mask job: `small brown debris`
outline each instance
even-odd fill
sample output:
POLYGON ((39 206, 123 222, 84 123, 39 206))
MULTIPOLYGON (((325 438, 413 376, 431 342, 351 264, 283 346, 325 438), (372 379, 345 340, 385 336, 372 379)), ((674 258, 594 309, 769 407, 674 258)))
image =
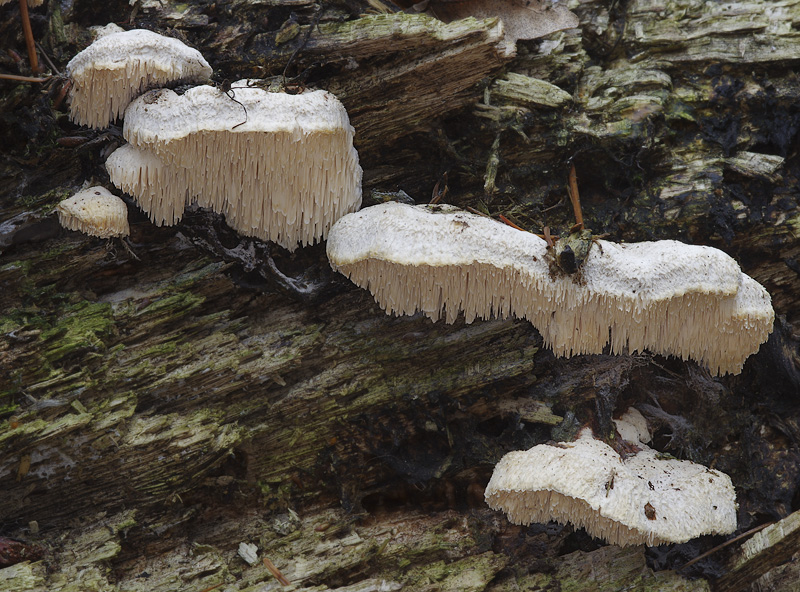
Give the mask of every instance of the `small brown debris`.
POLYGON ((263 563, 281 585, 286 586, 290 585, 290 582, 286 578, 274 564, 266 557, 263 558, 263 563))

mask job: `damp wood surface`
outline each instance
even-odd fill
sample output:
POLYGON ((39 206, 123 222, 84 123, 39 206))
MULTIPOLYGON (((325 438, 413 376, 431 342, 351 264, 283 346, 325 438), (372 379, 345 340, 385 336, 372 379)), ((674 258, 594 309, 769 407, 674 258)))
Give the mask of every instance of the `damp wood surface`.
MULTIPOLYGON (((531 232, 566 230, 574 222, 565 189, 570 162, 576 165, 586 226, 616 241, 671 239, 721 248, 770 291, 778 318, 773 336, 736 377, 713 378, 696 364, 646 354, 555 358, 529 323, 519 320, 433 323, 423 317, 387 317, 364 291, 331 273, 321 244, 291 254, 227 234, 211 239, 216 224, 196 213, 176 227, 156 227, 129 201, 132 255, 122 244, 60 230, 53 209, 87 181, 111 187, 101 162, 120 138, 119 129, 90 131, 69 123, 64 111, 51 108, 61 86, 0 82, 0 398, 0 542, 43 553, 42 559, 0 567, 0 590, 293 590, 356 592, 384 590, 734 590, 744 579, 764 590, 791 591, 797 580, 796 528, 744 558, 740 541, 683 570, 682 565, 727 540, 718 536, 654 549, 609 547, 561 524, 516 526, 484 505, 483 492, 494 465, 506 452, 571 438, 586 423, 608 435, 613 414, 633 405, 649 419, 656 449, 729 473, 738 492, 739 533, 800 510, 800 355, 800 210, 798 206, 800 87, 795 74, 800 58, 800 2, 569 1, 581 26, 520 43, 515 58, 503 53, 501 24, 494 18, 443 23, 426 14, 398 13, 390 2, 280 0, 182 3, 77 0, 30 9, 37 39, 59 69, 90 42, 89 26, 114 22, 169 33, 198 48, 219 74, 219 81, 286 74, 338 94, 349 111, 364 172, 365 205, 401 191, 423 204, 447 187, 443 201, 510 219, 531 232), (244 270, 235 253, 271 253, 284 276, 311 278, 321 287, 313 296, 291 294, 292 281, 244 270), (251 567, 236 554, 241 542, 257 545, 259 561, 251 567), (292 586, 282 587, 262 559, 269 559, 292 586), (770 572, 749 568, 768 555, 770 572)), ((25 56, 17 4, 0 7, 0 45, 25 56)), ((3 53, 0 72, 25 73, 25 60, 3 53)))

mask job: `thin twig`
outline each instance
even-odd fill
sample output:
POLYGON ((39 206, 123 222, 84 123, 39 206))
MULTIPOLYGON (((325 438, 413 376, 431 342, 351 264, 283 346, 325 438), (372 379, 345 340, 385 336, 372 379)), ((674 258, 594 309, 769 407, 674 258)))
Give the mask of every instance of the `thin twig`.
POLYGON ((470 212, 486 218, 493 219, 488 215, 472 207, 468 206, 465 208, 470 212))
POLYGON ((56 95, 53 101, 53 109, 55 110, 59 109, 64 99, 69 92, 72 86, 72 80, 67 80, 62 86, 56 95))
POLYGON ((448 192, 449 190, 447 182, 447 172, 445 172, 442 177, 438 180, 433 189, 431 199, 428 203, 433 205, 438 204, 448 192), (441 189, 439 188, 443 181, 443 188, 441 189))
POLYGON ((321 4, 318 4, 314 15, 308 29, 304 35, 299 45, 291 55, 284 68, 282 75, 282 80, 284 87, 286 84, 287 74, 289 67, 298 54, 306 47, 314 28, 318 26, 324 10, 321 4))
POLYGON ((19 0, 21 19, 31 70, 35 74, 40 73, 34 40, 28 12, 27 0, 19 0))
POLYGON ((126 238, 127 237, 121 237, 121 241, 123 245, 123 246, 129 254, 130 255, 137 261, 141 261, 141 260, 136 254, 131 247, 131 246, 126 238))
POLYGON ((583 230, 584 225, 577 182, 576 170, 574 164, 572 164, 569 175, 568 193, 573 207, 574 214, 576 219, 576 223, 572 231, 578 231, 583 230))
POLYGON ((544 226, 543 229, 543 237, 546 242, 548 246, 548 248, 552 248, 556 245, 555 244, 551 235, 549 226, 544 226))
POLYGON ((690 566, 716 552, 767 527, 775 523, 770 521, 769 523, 763 524, 747 531, 713 548, 688 562, 678 569, 678 571, 682 570, 690 566))
POLYGON ((54 64, 49 57, 40 43, 36 42, 36 46, 41 53, 43 57, 48 64, 52 71, 59 75, 61 75, 60 71, 54 64))
POLYGON ((53 77, 50 76, 43 78, 32 77, 16 75, 8 74, 0 74, 0 79, 4 79, 23 82, 41 83, 49 81, 53 77))
POLYGON ((263 563, 272 574, 278 581, 281 585, 286 586, 290 585, 290 582, 286 578, 280 571, 267 557, 263 557, 263 563))
POLYGON ((526 230, 522 228, 501 214, 498 215, 498 216, 501 222, 513 228, 521 231, 525 231, 526 230))

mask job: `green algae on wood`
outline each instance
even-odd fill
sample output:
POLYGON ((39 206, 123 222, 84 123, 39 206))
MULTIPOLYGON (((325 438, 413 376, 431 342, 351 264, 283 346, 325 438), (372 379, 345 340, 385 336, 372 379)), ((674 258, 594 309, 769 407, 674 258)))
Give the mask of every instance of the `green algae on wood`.
MULTIPOLYGON (((740 552, 733 560, 730 571, 717 580, 714 588, 715 592, 737 592, 749 589, 752 584, 759 587, 758 579, 772 569, 789 561, 796 553, 800 540, 800 511, 796 511, 790 515, 754 534, 742 544, 740 552)), ((767 580, 764 584, 770 586, 767 580)))
MULTIPOLYGON (((596 567, 606 589, 706 589, 703 580, 688 584, 672 572, 650 572, 640 559, 606 550, 560 556, 581 541, 567 530, 519 531, 487 512, 479 495, 466 498, 465 489, 480 489, 492 462, 504 449, 524 446, 571 431, 598 400, 598 358, 565 365, 553 362, 524 323, 496 322, 446 329, 419 319, 391 319, 345 288, 310 306, 237 286, 184 239, 141 222, 137 263, 105 250, 105 245, 77 238, 11 246, 0 263, 0 408, 18 415, 0 418, 0 472, 7 491, 2 510, 23 535, 28 518, 42 514, 43 541, 56 541, 54 562, 19 568, 47 589, 200 590, 225 582, 221 589, 274 587, 273 577, 261 566, 247 569, 234 553, 240 539, 254 542, 286 572, 309 574, 295 585, 317 590, 403 583, 408 572, 435 587, 457 579, 460 570, 492 579, 487 589, 512 590, 533 583, 574 590, 586 589, 584 566, 596 567), (74 516, 101 530, 109 522, 117 534, 91 548, 78 547, 74 516), (273 512, 296 509, 302 526, 286 535, 272 529, 273 512), (118 531, 114 511, 125 504, 137 505, 137 523, 118 531), (60 353, 58 339, 83 333, 91 347, 60 353), (110 303, 108 331, 72 307, 93 306, 102 320, 110 303), (39 335, 57 327, 57 310, 72 311, 74 327, 65 321, 46 343, 39 335), (83 555, 102 558, 78 577, 72 567, 83 555), (20 456, 33 456, 29 472, 16 485, 20 456), (168 453, 163 466, 151 466, 157 450, 168 453), (135 483, 131 494, 119 482, 135 483)), ((370 179, 424 200, 444 169, 450 171, 451 199, 487 203, 487 212, 515 212, 531 229, 572 223, 563 206, 565 161, 576 159, 586 215, 591 227, 630 240, 655 237, 721 243, 770 284, 776 307, 796 323, 800 288, 793 266, 800 256, 792 135, 774 138, 759 112, 792 124, 797 92, 790 73, 797 56, 771 62, 796 42, 792 20, 797 2, 779 3, 792 13, 787 19, 767 18, 764 2, 733 3, 731 16, 715 14, 715 5, 684 1, 616 3, 581 1, 582 28, 556 33, 539 42, 523 44, 514 63, 498 65, 490 37, 497 25, 479 24, 461 39, 439 40, 423 16, 395 15, 380 22, 415 23, 397 40, 386 26, 375 40, 356 28, 370 19, 332 22, 345 14, 340 4, 325 11, 289 71, 310 73, 309 83, 346 91, 351 107, 362 108, 354 122, 373 167, 370 179), (478 100, 504 66, 508 72, 542 80, 571 94, 575 100, 564 113, 512 100, 499 107, 457 110, 478 100), (480 55, 483 74, 445 102, 430 91, 449 82, 448 60, 480 55), (492 199, 485 197, 483 173, 490 158, 495 165, 492 199), (665 38, 690 24, 690 39, 665 38), (713 19, 725 17, 724 33, 712 31, 713 19), (730 61, 719 66, 706 62, 710 54, 730 61), (410 125, 391 127, 399 113, 410 125)), ((275 35, 290 10, 309 24, 314 3, 270 1, 208 5, 215 18, 177 18, 174 3, 149 2, 135 23, 158 28, 167 23, 231 68, 256 73, 261 65, 284 64, 309 29, 258 57, 236 49, 275 35)), ((661 381, 684 390, 694 375, 689 367, 639 356, 624 396, 637 398, 661 381)), ((25 199, 0 208, 5 213, 47 208, 55 193, 47 173, 23 174, 25 199)), ((52 162, 47 143, 35 146, 37 161, 58 165, 59 176, 102 175, 95 158, 61 151, 52 162)), ((721 438, 734 448, 747 440, 732 429, 729 409, 722 410, 706 453, 735 464, 737 455, 715 444, 721 438)), ((748 400, 740 389, 716 382, 731 402, 748 400)), ((766 495, 764 484, 748 481, 743 496, 766 495)), ((788 461, 771 480, 791 482, 788 461)), ((744 505, 743 516, 763 515, 763 508, 744 505)), ((74 41, 81 27, 75 22, 66 26, 74 41)), ((754 393, 762 410, 770 400, 754 393)))
POLYGON ((521 589, 530 590, 547 589, 554 585, 564 592, 582 592, 590 590, 594 592, 614 592, 627 589, 633 589, 643 592, 709 592, 710 588, 705 580, 691 580, 671 571, 654 572, 646 565, 643 547, 622 548, 614 546, 606 546, 591 552, 577 551, 558 559, 555 563, 555 571, 548 573, 520 573, 515 577, 488 587, 487 590, 493 592, 508 592, 521 589))

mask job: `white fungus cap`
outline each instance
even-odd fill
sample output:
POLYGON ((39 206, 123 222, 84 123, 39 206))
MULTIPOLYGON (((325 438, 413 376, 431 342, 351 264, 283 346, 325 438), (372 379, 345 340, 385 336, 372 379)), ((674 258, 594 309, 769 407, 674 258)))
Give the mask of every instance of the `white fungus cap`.
POLYGON ((56 208, 60 224, 67 229, 79 231, 89 235, 104 238, 129 236, 129 226, 127 218, 127 207, 123 200, 112 194, 105 188, 97 186, 85 189, 58 204, 56 208))
POLYGON ((736 530, 736 511, 735 492, 729 477, 723 473, 689 461, 659 458, 659 453, 643 445, 641 451, 623 460, 610 446, 592 436, 590 428, 586 428, 575 442, 536 446, 527 451, 510 452, 498 464, 485 491, 485 499, 491 508, 505 512, 512 523, 525 525, 553 520, 586 529, 589 534, 617 545, 681 543, 705 534, 727 534, 736 530))
POLYGON ((212 75, 212 69, 200 53, 176 39, 167 37, 145 30, 138 29, 103 35, 69 62, 66 69, 73 83, 71 90, 70 118, 78 124, 96 128, 103 128, 121 116, 131 100, 148 89, 178 82, 204 82, 212 75))
POLYGON ((419 310, 434 320, 442 316, 452 323, 463 310, 467 324, 479 318, 518 316, 529 320, 541 333, 545 342, 557 355, 566 356, 587 353, 602 353, 607 345, 614 353, 645 350, 695 360, 708 366, 713 373, 740 372, 746 358, 757 350, 771 332, 774 316, 769 295, 758 283, 742 273, 735 261, 717 249, 668 241, 622 244, 600 241, 592 247, 578 275, 554 274, 551 270, 545 241, 533 234, 520 231, 490 219, 445 206, 413 206, 388 202, 344 217, 331 228, 327 248, 330 264, 358 285, 370 290, 386 313, 413 314, 419 310))
POLYGON ((187 199, 225 215, 227 223, 242 234, 276 242, 293 251, 299 244, 311 244, 325 237, 334 221, 361 205, 361 170, 353 143, 354 132, 344 107, 331 93, 320 90, 293 95, 268 92, 240 80, 232 85, 235 101, 220 90, 209 86, 198 86, 179 96, 171 90, 151 91, 132 102, 125 114, 124 136, 134 146, 155 156, 161 164, 152 163, 138 169, 147 174, 154 168, 160 171, 155 175, 176 180, 177 186, 153 188, 152 183, 141 178, 127 187, 155 221, 166 221, 179 215, 187 199), (147 195, 157 190, 164 192, 160 203, 147 195))

